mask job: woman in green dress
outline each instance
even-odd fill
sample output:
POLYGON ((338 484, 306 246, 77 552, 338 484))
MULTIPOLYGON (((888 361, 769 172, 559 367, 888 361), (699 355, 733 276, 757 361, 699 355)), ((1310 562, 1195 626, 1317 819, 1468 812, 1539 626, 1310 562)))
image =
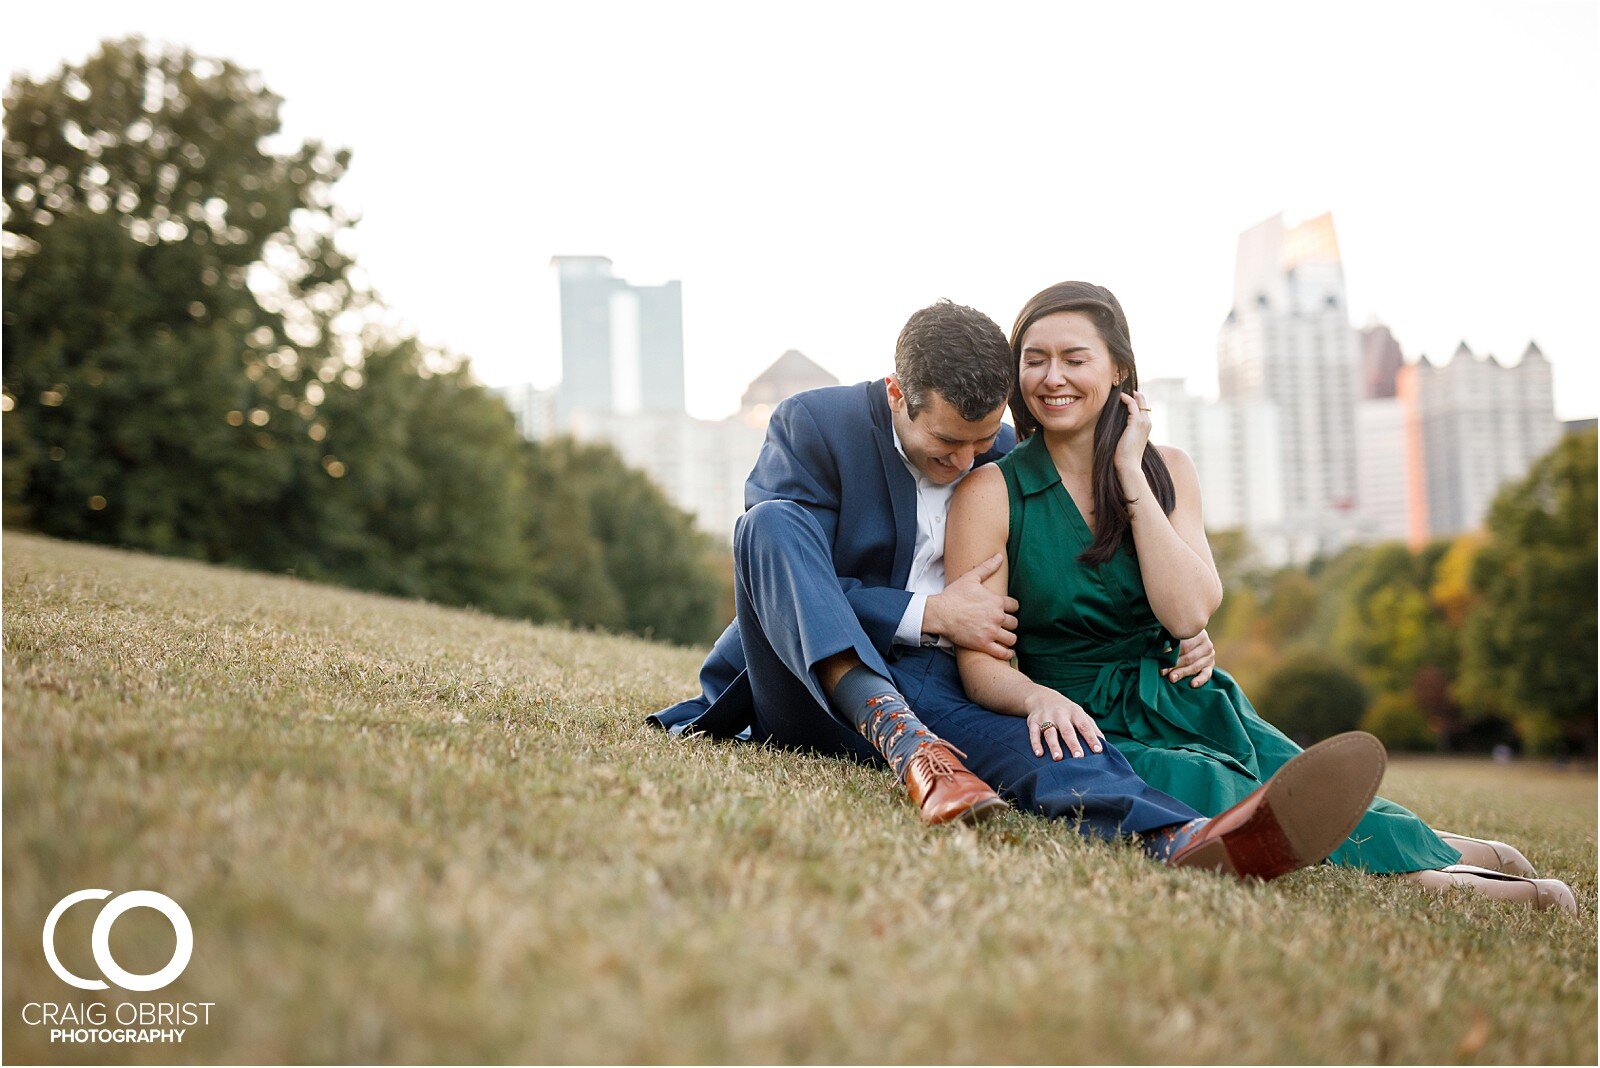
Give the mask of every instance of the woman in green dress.
MULTIPOLYGON (((958 652, 963 681, 971 698, 996 712, 1026 716, 1036 753, 1065 757, 1109 741, 1148 783, 1211 816, 1240 801, 1301 749, 1259 715, 1226 672, 1199 673, 1182 686, 1165 676, 1175 663, 1177 639, 1200 633, 1222 600, 1222 586, 1204 533, 1197 473, 1182 450, 1149 445, 1150 413, 1139 391, 1126 320, 1114 295, 1101 287, 1071 281, 1044 290, 1025 306, 1010 337, 1019 368, 1011 406, 1021 444, 998 463, 973 471, 956 491, 947 533, 946 571, 958 575, 1005 548, 1007 563, 989 584, 1019 600, 1015 667, 982 653, 958 652), (1081 709, 1093 716, 1100 736, 1079 738, 1071 717, 1081 709)), ((1523 855, 1503 844, 1436 832, 1398 804, 1379 798, 1330 861, 1379 873, 1404 873, 1429 888, 1461 887, 1542 907, 1576 908, 1570 891, 1557 880, 1537 880, 1523 855)))

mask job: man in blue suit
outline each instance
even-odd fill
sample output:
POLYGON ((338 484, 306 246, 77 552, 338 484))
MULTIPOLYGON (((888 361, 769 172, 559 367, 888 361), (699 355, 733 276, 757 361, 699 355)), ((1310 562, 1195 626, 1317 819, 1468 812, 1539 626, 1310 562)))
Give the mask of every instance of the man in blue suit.
MULTIPOLYGON (((734 737, 887 765, 903 780, 924 821, 975 820, 1004 806, 994 787, 1013 803, 1037 814, 1074 819, 1081 832, 1104 838, 1135 834, 1161 859, 1262 875, 1285 862, 1284 833, 1305 830, 1261 817, 1270 806, 1248 801, 1213 821, 1145 784, 1084 716, 1076 738, 1062 738, 1071 759, 1035 752, 1024 719, 991 713, 966 700, 950 649, 961 645, 1009 660, 1016 603, 982 586, 1000 557, 946 584, 943 568, 943 522, 953 487, 974 465, 992 461, 1014 445, 1014 431, 1000 422, 1013 386, 1012 352, 997 324, 975 310, 943 302, 913 314, 896 342, 895 374, 881 380, 804 392, 781 403, 773 414, 766 443, 746 486, 746 508, 734 535, 736 619, 719 638, 700 672, 701 694, 650 717, 667 730, 734 737)), ((1317 857, 1303 843, 1290 847, 1296 867, 1319 861, 1344 837, 1342 833, 1317 857)), ((1367 803, 1352 796, 1331 806, 1352 825, 1367 803)), ((1317 771, 1315 755, 1289 778, 1317 771)))

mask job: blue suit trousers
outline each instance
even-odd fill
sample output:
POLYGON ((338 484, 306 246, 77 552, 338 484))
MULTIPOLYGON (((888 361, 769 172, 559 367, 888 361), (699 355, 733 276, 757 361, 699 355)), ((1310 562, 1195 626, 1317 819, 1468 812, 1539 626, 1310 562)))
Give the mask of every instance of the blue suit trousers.
POLYGON ((952 655, 941 650, 905 647, 891 663, 870 643, 843 592, 821 526, 803 506, 787 501, 769 501, 756 504, 739 520, 734 537, 735 601, 741 643, 756 708, 751 740, 881 765, 884 761, 854 727, 832 710, 815 672, 818 663, 852 649, 866 667, 892 680, 927 727, 966 753, 968 767, 1015 806, 1038 815, 1074 820, 1079 832, 1106 839, 1186 822, 1200 813, 1145 784, 1113 747, 1060 761, 1033 755, 1024 718, 990 712, 967 699, 952 655))
POLYGON ((1078 821, 1080 833, 1107 839, 1187 822, 1202 815, 1197 810, 1143 782, 1117 749, 1107 743, 1098 754, 1087 749, 1079 759, 1067 754, 1060 760, 1034 754, 1025 717, 995 713, 972 702, 964 691, 954 655, 941 649, 911 649, 893 664, 896 685, 927 728, 967 754, 966 765, 1015 807, 1041 816, 1078 821))

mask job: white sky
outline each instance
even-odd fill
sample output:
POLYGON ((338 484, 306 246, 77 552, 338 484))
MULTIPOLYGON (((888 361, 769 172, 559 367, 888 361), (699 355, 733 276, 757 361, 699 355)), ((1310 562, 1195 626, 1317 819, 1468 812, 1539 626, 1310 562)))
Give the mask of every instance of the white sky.
POLYGON ((484 381, 553 383, 560 371, 554 254, 605 254, 630 281, 683 280, 689 409, 706 418, 729 413, 749 379, 788 348, 798 348, 848 382, 885 372, 899 326, 912 310, 943 296, 983 309, 1007 329, 1021 303, 1045 285, 1074 276, 1110 286, 1125 303, 1144 376, 1181 376, 1214 393, 1216 331, 1229 307, 1237 233, 1279 210, 1296 219, 1333 210, 1356 324, 1380 315, 1411 356, 1447 357, 1459 340, 1512 361, 1533 337, 1555 365, 1558 414, 1567 419, 1600 411, 1600 206, 1600 6, 1595 3, 1286 3, 790 4, 566 3, 507 13, 506 5, 118 3, 12 6, 0 44, 0 68, 40 75, 87 56, 100 38, 139 32, 257 68, 285 102, 286 132, 354 150, 339 199, 360 214, 358 257, 387 301, 428 339, 469 355, 484 381))

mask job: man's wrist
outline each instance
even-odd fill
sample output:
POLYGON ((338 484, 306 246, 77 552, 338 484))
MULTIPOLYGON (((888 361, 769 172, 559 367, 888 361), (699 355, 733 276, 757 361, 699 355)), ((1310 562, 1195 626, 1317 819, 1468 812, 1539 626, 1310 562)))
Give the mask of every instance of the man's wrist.
POLYGON ((928 594, 912 593, 895 633, 895 644, 918 646, 925 644, 925 612, 928 594))
POLYGON ((944 634, 941 606, 943 594, 928 594, 924 602, 921 623, 921 633, 943 638, 944 634))

